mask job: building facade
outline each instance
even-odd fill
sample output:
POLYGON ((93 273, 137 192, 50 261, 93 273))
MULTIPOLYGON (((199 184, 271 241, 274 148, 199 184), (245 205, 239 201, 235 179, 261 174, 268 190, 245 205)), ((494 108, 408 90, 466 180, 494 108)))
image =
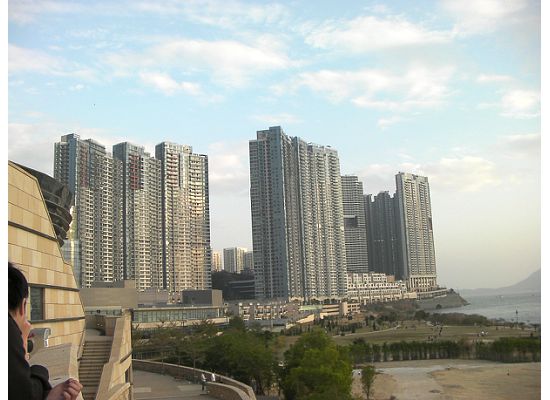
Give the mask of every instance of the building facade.
POLYGON ((111 282, 126 279, 136 280, 136 288, 141 291, 151 288, 165 288, 173 293, 186 289, 206 289, 211 287, 211 264, 208 165, 207 155, 193 154, 191 147, 164 142, 156 146, 155 157, 151 157, 143 147, 121 142, 113 147, 113 156, 105 151, 105 147, 90 139, 82 140, 75 134, 62 136, 61 141, 55 144, 55 156, 54 171, 55 178, 65 184, 74 195, 73 218, 63 250, 64 258, 72 263, 79 287, 90 287, 96 282, 111 282))
POLYGON ((212 267, 211 271, 214 272, 218 272, 222 270, 222 260, 221 253, 217 251, 213 251, 212 254, 212 267))
POLYGON ((386 191, 375 196, 369 195, 365 196, 365 208, 366 212, 368 229, 367 234, 367 240, 369 255, 369 265, 372 271, 394 276, 398 279, 403 279, 402 263, 400 259, 399 232, 399 220, 398 218, 396 196, 392 196, 386 191))
POLYGON ((344 225, 347 272, 367 273, 369 269, 368 263, 367 230, 363 189, 363 184, 359 181, 357 176, 352 176, 346 175, 341 177, 342 181, 343 206, 344 218, 344 225))
POLYGON ((117 203, 115 207, 115 239, 122 248, 122 254, 123 278, 135 280, 137 290, 142 291, 153 287, 158 288, 163 286, 162 261, 162 245, 161 224, 162 220, 160 162, 148 154, 143 147, 124 142, 113 146, 113 157, 118 162, 120 171, 117 176, 120 183, 114 186, 114 199, 117 203))
POLYGON ((396 192, 400 233, 400 242, 403 270, 403 277, 407 282, 409 289, 420 292, 427 291, 437 287, 436 276, 436 267, 430 194, 428 178, 408 173, 399 172, 396 176, 396 192))
POLYGON ((408 297, 407 284, 403 281, 395 281, 392 276, 381 273, 348 273, 348 299, 358 300, 362 304, 377 302, 385 302, 399 300, 408 297))
POLYGON ((244 265, 246 249, 238 247, 234 247, 232 248, 224 248, 223 253, 224 257, 223 264, 223 269, 228 272, 235 273, 240 273, 244 270, 244 265))
POLYGON ((257 139, 249 142, 250 160, 251 202, 254 257, 254 270, 257 298, 296 298, 303 299, 340 297, 346 294, 346 262, 341 178, 338 154, 334 149, 307 143, 299 138, 287 136, 280 127, 272 127, 267 130, 257 132, 257 139))
POLYGON ((68 259, 74 262, 76 279, 79 287, 90 287, 94 281, 113 281, 120 273, 120 265, 115 265, 115 255, 117 251, 115 247, 113 225, 113 181, 114 165, 112 156, 106 152, 105 147, 91 139, 83 140, 76 134, 62 135, 61 142, 55 143, 54 166, 54 178, 65 184, 74 195, 73 219, 69 239, 64 246, 64 253, 68 255, 68 259))
POLYGON ((254 265, 254 260, 253 251, 246 251, 244 255, 244 267, 243 271, 247 273, 253 273, 254 265))
POLYGON ((211 264, 208 160, 207 155, 193 154, 191 146, 164 142, 157 145, 155 150, 156 156, 161 164, 162 234, 163 252, 163 273, 164 279, 163 286, 173 292, 178 292, 185 289, 206 289, 211 288, 211 264))

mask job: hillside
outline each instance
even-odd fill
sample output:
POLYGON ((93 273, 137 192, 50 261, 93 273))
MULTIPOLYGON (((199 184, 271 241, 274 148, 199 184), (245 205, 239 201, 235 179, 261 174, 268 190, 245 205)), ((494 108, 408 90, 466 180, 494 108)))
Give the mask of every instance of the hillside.
POLYGON ((497 288, 462 289, 456 290, 463 296, 479 296, 497 294, 529 293, 536 293, 541 292, 541 270, 539 269, 523 280, 513 285, 505 287, 497 288))

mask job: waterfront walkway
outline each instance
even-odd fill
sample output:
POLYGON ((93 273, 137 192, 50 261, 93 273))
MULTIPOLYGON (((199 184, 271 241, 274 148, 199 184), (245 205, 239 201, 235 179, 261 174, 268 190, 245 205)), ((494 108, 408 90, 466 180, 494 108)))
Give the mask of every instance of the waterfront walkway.
POLYGON ((189 381, 176 379, 168 375, 157 374, 133 369, 134 383, 134 397, 136 400, 149 399, 162 400, 175 399, 198 400, 214 400, 215 398, 208 395, 206 391, 201 391, 201 384, 193 384, 189 381))

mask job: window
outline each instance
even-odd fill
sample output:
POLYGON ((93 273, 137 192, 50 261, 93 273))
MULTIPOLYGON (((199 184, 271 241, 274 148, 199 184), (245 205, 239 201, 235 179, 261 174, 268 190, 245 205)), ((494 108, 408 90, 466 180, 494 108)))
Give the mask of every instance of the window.
POLYGON ((32 321, 45 320, 44 311, 44 289, 36 287, 30 287, 30 320, 32 321))

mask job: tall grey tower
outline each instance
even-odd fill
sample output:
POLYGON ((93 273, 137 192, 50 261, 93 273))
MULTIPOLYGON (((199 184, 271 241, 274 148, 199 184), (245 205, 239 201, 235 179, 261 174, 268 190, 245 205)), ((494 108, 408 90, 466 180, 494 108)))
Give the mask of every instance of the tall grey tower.
POLYGON ((407 281, 410 290, 425 291, 437 286, 436 279, 436 265, 433 232, 430 191, 427 177, 407 173, 399 172, 396 176, 396 194, 401 238, 400 242, 403 266, 403 277, 407 281))
POLYGON ((208 177, 208 159, 206 155, 194 154, 190 146, 164 142, 157 145, 155 151, 157 159, 161 161, 162 228, 164 286, 171 291, 180 291, 184 289, 206 289, 211 287, 211 259, 210 236, 209 192, 208 177))
POLYGON ((143 147, 124 142, 113 146, 113 156, 122 166, 121 172, 116 178, 120 181, 114 186, 115 236, 123 247, 122 258, 124 279, 134 279, 136 283, 136 288, 141 291, 152 287, 157 288, 162 287, 163 278, 162 271, 162 243, 161 220, 162 216, 161 193, 160 161, 150 156, 143 147))
POLYGON ((347 271, 353 273, 367 273, 369 269, 368 264, 367 235, 367 231, 363 190, 363 184, 359 181, 357 176, 345 175, 341 177, 342 181, 343 205, 346 254, 347 271))
POLYGON ((250 159, 251 201, 254 261, 254 272, 256 283, 256 296, 264 298, 285 298, 316 299, 344 296, 347 288, 345 242, 341 179, 338 155, 334 149, 307 143, 296 137, 288 137, 280 127, 271 127, 267 130, 257 132, 257 139, 249 142, 250 159))
POLYGON ((67 185, 74 195, 73 220, 69 234, 69 239, 63 246, 64 253, 73 264, 77 281, 81 287, 90 287, 94 281, 113 281, 120 275, 119 266, 114 263, 116 250, 114 247, 113 234, 113 181, 114 165, 112 156, 106 152, 105 147, 91 139, 83 140, 76 134, 69 134, 61 137, 61 141, 55 143, 54 164, 54 178, 67 185))
POLYGON ((369 255, 369 266, 372 271, 394 276, 398 279, 403 279, 402 261, 400 261, 399 230, 398 209, 395 195, 391 196, 388 191, 378 193, 374 198, 370 194, 365 197, 365 207, 367 218, 367 227, 368 225, 367 239, 369 255))

